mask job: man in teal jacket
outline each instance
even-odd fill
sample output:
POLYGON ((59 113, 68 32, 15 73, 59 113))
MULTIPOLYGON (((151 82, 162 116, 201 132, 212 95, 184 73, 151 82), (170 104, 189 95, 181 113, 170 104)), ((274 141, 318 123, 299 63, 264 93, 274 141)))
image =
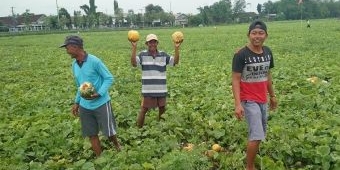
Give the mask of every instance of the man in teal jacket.
POLYGON ((90 98, 83 98, 80 94, 79 88, 78 88, 75 99, 75 103, 72 107, 72 114, 80 117, 80 119, 83 137, 89 137, 91 144, 96 156, 100 155, 102 151, 100 141, 98 135, 100 129, 109 139, 114 145, 119 152, 120 150, 120 145, 118 142, 116 135, 116 124, 114 115, 112 111, 111 103, 111 99, 108 92, 109 88, 114 82, 114 78, 113 76, 105 65, 100 59, 93 55, 86 53, 83 48, 83 40, 78 36, 70 36, 66 37, 64 44, 59 47, 65 47, 68 54, 73 58, 72 67, 73 73, 77 87, 78 87, 85 82, 89 82, 95 87, 95 93, 92 94, 90 98))

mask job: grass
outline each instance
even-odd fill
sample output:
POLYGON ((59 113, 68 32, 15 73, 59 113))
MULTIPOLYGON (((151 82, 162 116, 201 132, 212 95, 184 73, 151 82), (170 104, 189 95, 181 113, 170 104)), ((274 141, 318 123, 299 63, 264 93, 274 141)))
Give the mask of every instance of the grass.
MULTIPOLYGON (((168 69, 169 96, 165 122, 156 122, 157 113, 153 111, 146 117, 146 126, 142 129, 137 129, 135 123, 140 102, 140 70, 132 68, 129 63, 131 46, 127 39, 127 31, 91 32, 80 32, 79 35, 84 39, 86 51, 100 57, 106 64, 115 76, 116 82, 110 90, 114 111, 117 117, 119 138, 124 146, 124 152, 116 153, 107 143, 103 144, 106 150, 101 159, 93 159, 87 140, 81 139, 79 121, 70 115, 70 109, 76 89, 71 72, 71 60, 64 49, 57 48, 69 33, 38 35, 29 35, 0 37, 1 68, 0 121, 0 157, 4 162, 0 169, 15 167, 21 169, 61 169, 86 167, 131 169, 160 168, 173 165, 201 169, 212 167, 223 169, 242 169, 246 137, 246 123, 236 121, 233 114, 233 101, 230 87, 231 61, 234 51, 247 44, 247 24, 212 27, 140 30, 141 39, 138 45, 138 50, 144 49, 144 39, 147 34, 154 33, 158 35, 160 41, 159 48, 173 55, 174 49, 170 38, 173 32, 179 30, 184 33, 184 42, 181 47, 180 66, 168 69), (204 151, 210 148, 213 143, 220 143, 230 154, 219 154, 213 160, 204 156, 204 151), (195 144, 194 151, 190 153, 182 152, 179 145, 183 141, 195 144)), ((304 21, 267 22, 269 36, 266 43, 273 50, 275 61, 273 72, 274 84, 280 104, 279 109, 270 116, 268 138, 262 146, 259 156, 263 165, 262 169, 273 167, 284 169, 336 169, 339 165, 339 142, 338 135, 340 124, 338 117, 340 107, 339 88, 339 68, 337 60, 340 55, 338 48, 340 41, 339 20, 311 20, 311 29, 306 29, 304 21), (311 84, 305 80, 314 75, 329 82, 328 84, 311 84)))

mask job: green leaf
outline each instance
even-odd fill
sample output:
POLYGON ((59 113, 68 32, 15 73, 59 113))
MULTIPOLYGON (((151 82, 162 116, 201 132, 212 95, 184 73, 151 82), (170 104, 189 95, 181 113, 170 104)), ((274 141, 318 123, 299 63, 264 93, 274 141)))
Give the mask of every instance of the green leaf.
POLYGON ((78 161, 73 164, 77 167, 79 167, 83 166, 83 164, 87 161, 84 159, 82 159, 78 161))
POLYGON ((144 168, 144 169, 149 170, 153 170, 156 168, 150 163, 146 162, 142 164, 144 168))
POLYGON ((91 162, 87 162, 83 164, 82 169, 85 170, 95 170, 95 167, 93 163, 91 162))
POLYGON ((224 136, 225 136, 225 130, 223 129, 217 129, 219 130, 214 130, 213 133, 215 138, 218 139, 224 136))
POLYGON ((322 155, 320 156, 325 156, 329 155, 330 151, 330 147, 328 146, 320 146, 316 147, 317 154, 322 155))

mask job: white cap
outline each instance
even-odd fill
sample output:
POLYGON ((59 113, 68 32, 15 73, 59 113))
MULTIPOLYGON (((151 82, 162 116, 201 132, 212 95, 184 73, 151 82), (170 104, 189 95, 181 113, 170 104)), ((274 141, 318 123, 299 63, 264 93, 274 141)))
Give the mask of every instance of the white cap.
POLYGON ((156 35, 154 34, 149 34, 148 36, 147 34, 146 41, 147 42, 148 42, 152 40, 154 40, 158 41, 158 39, 156 35))

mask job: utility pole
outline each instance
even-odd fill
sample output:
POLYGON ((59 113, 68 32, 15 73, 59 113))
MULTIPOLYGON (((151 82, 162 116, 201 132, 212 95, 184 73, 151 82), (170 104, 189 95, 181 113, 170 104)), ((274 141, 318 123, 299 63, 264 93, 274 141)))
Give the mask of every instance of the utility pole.
POLYGON ((14 7, 11 7, 12 17, 12 23, 13 21, 12 25, 13 23, 13 27, 16 27, 17 21, 16 22, 16 17, 14 13, 14 7))
POLYGON ((113 3, 113 20, 112 18, 113 22, 113 26, 116 27, 116 18, 115 5, 114 0, 113 3))
POLYGON ((12 16, 14 16, 14 7, 11 7, 12 16))
POLYGON ((59 27, 60 20, 59 22, 60 19, 59 16, 59 12, 58 1, 56 0, 56 3, 57 13, 58 27, 59 27))
POLYGON ((145 20, 144 22, 145 19, 144 18, 143 9, 140 9, 142 16, 142 20, 143 27, 144 29, 144 24, 145 20))
POLYGON ((301 30, 302 28, 302 0, 300 4, 299 3, 300 11, 300 20, 301 30))

